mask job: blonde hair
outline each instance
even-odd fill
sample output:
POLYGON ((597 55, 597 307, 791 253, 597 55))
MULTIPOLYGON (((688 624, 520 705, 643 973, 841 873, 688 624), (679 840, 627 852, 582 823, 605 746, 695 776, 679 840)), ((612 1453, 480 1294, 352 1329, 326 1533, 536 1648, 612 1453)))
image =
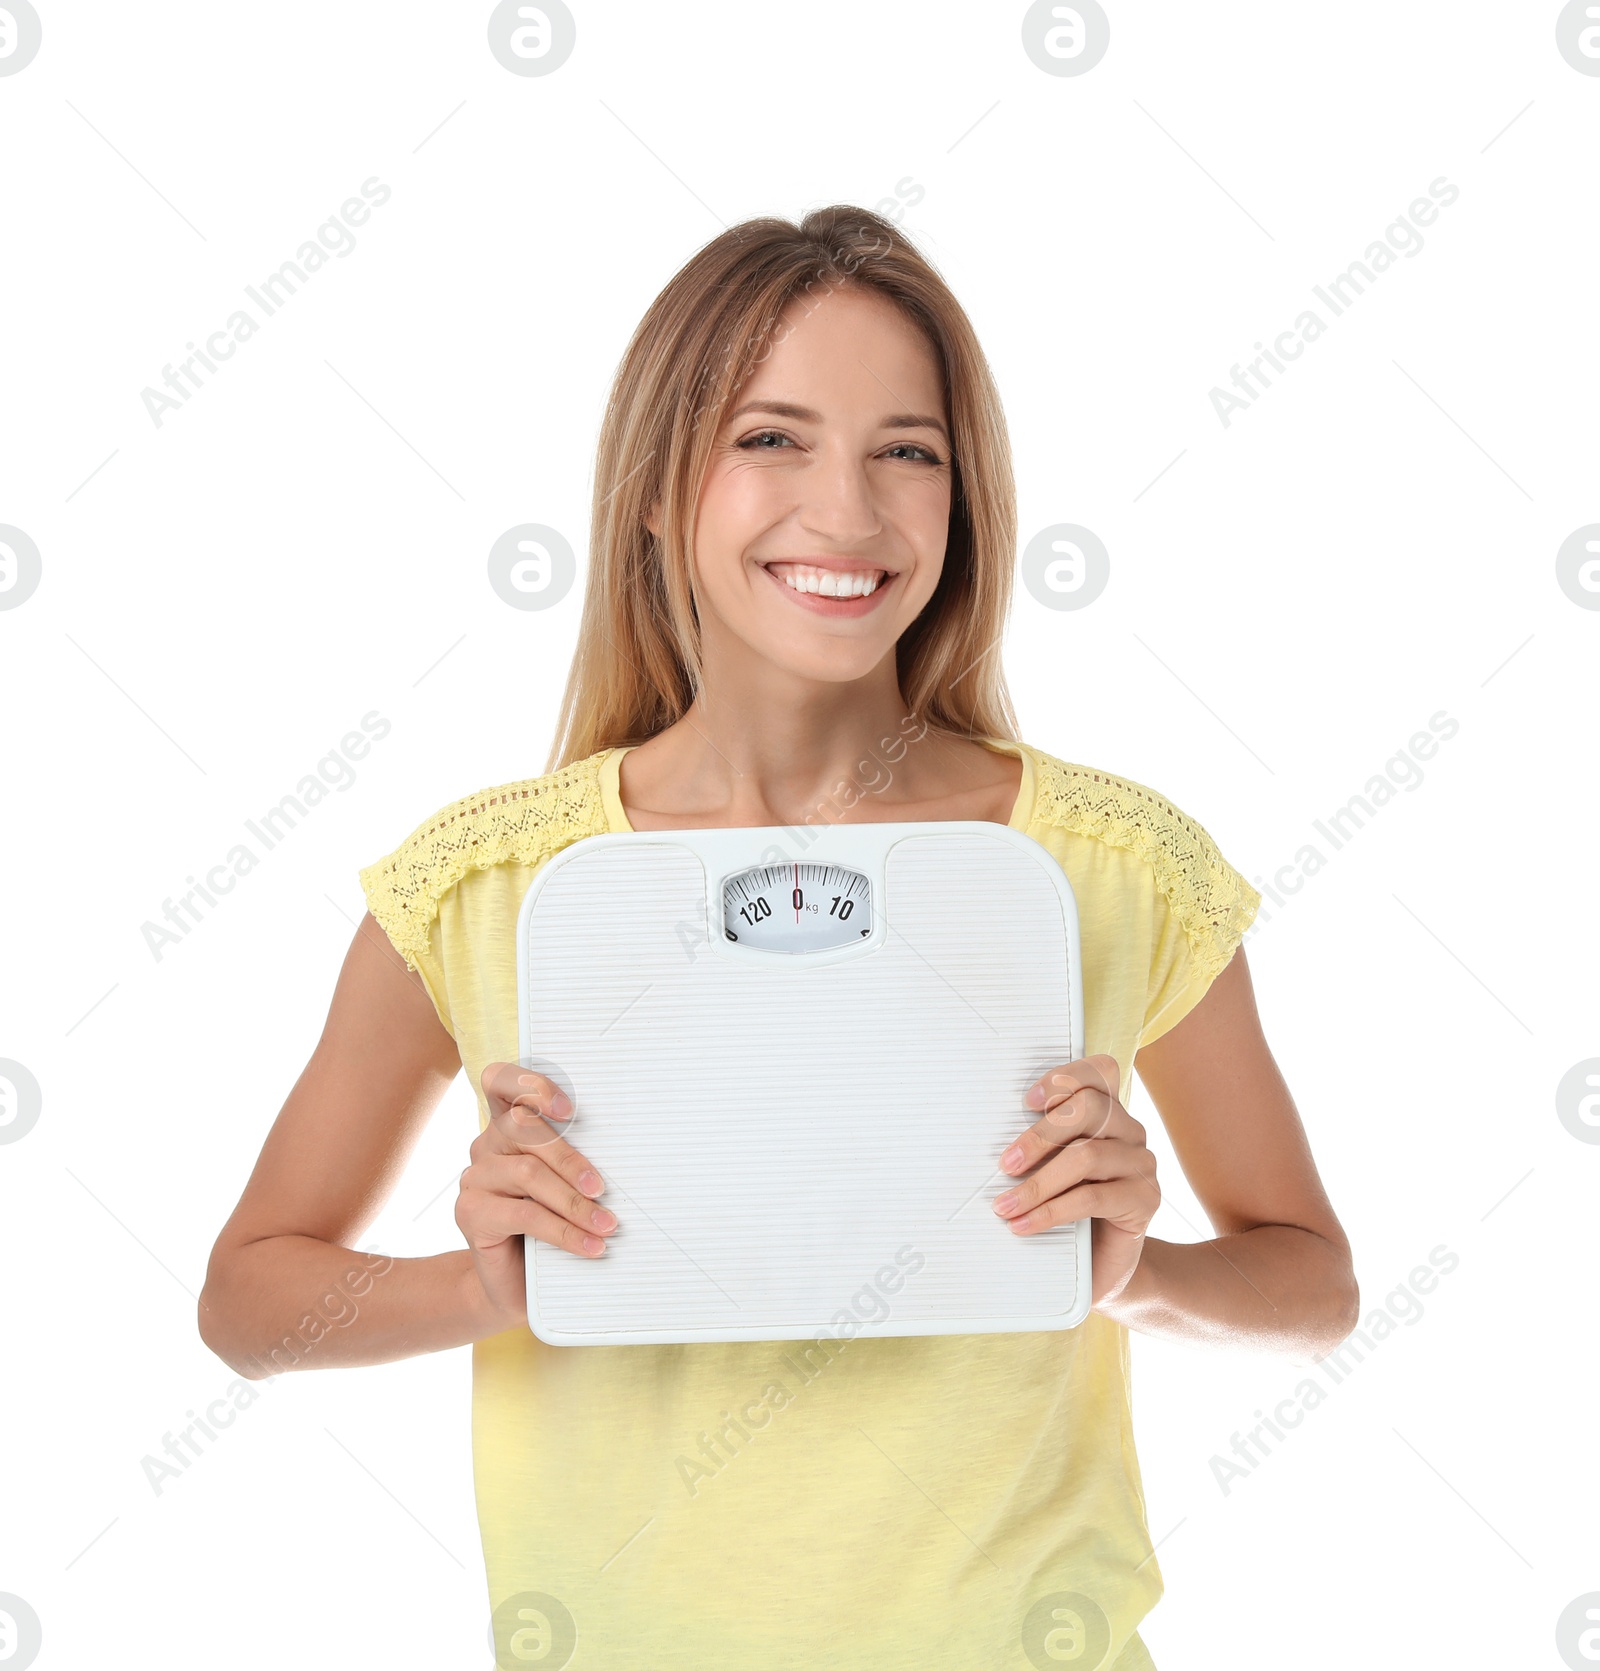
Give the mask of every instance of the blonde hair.
POLYGON ((1016 721, 1000 662, 1000 640, 1010 605, 1016 536, 1015 486, 1002 407, 973 326, 941 276, 892 223, 859 206, 835 205, 808 213, 798 225, 776 217, 758 217, 731 227, 692 256, 654 300, 633 334, 613 380, 597 448, 588 578, 579 631, 547 772, 608 747, 641 743, 681 718, 698 691, 703 670, 689 556, 699 493, 716 435, 747 378, 769 353, 783 310, 793 299, 850 285, 873 291, 893 302, 927 336, 943 371, 953 454, 952 507, 943 572, 935 593, 895 646, 897 675, 907 707, 932 727, 957 736, 1017 739, 1016 721), (645 517, 659 503, 661 536, 652 535, 645 517))

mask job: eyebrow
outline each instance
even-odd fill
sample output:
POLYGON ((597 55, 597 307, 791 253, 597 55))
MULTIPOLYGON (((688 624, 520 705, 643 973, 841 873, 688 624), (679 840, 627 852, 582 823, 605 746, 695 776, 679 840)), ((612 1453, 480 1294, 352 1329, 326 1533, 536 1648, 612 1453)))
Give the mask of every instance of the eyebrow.
MULTIPOLYGON (((813 409, 789 402, 777 400, 757 400, 745 404, 729 414, 726 421, 730 422, 749 413, 762 412, 804 422, 819 423, 823 421, 822 414, 813 409)), ((934 430, 949 444, 949 436, 945 424, 937 417, 914 414, 891 414, 881 421, 880 427, 884 429, 907 429, 926 428, 934 430)))

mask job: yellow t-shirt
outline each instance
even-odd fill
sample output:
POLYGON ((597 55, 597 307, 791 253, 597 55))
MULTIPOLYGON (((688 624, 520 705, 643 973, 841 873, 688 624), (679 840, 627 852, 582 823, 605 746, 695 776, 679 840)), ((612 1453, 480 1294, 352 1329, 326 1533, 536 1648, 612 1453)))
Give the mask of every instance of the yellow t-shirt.
MULTIPOLYGON (((474 1344, 473 1443, 477 1503, 501 1665, 649 1671, 1024 1671, 1069 1663, 1078 1671, 1154 1671, 1136 1626, 1161 1595, 1131 1425, 1129 1344, 1124 1327, 1094 1311, 1074 1330, 942 1336, 553 1348, 520 1326, 474 1344)), ((1134 1053, 1187 1015, 1232 956, 1261 898, 1196 822, 1148 787, 996 738, 984 746, 1021 757, 1024 772, 1010 824, 1046 847, 1064 868, 1079 906, 1087 1054, 1110 1053, 1128 1101, 1134 1053)), ((486 790, 444 807, 360 876, 371 913, 426 985, 488 1119, 479 1081, 486 1063, 518 1059, 515 923, 528 884, 550 855, 586 835, 630 829, 618 795, 619 747, 539 777, 486 790)))

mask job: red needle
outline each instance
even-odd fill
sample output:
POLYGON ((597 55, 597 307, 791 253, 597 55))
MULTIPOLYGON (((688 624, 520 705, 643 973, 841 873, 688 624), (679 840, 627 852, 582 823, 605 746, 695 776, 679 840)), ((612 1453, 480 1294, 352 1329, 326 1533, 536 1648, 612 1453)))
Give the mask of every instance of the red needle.
MULTIPOLYGON (((798 867, 796 862, 794 869, 794 883, 796 900, 798 897, 798 867)), ((797 924, 799 919, 799 907, 797 902, 795 908, 795 919, 797 924)))

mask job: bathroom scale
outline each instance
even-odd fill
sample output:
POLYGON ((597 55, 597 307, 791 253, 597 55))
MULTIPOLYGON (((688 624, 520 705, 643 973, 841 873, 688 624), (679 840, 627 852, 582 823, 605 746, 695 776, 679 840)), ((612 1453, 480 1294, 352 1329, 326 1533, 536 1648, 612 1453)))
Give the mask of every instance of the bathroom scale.
POLYGON ((595 1259, 525 1237, 528 1325, 552 1346, 859 1338, 1068 1329, 1090 1310, 1090 1219, 1017 1236, 989 1205, 1015 1179, 999 1169, 1000 1154, 1040 1116, 1022 1101, 1036 1077, 1084 1055, 1079 921, 1072 888, 1058 861, 1027 834, 985 820, 605 833, 575 841, 543 864, 524 897, 516 927, 520 1058, 572 1097, 573 1119, 550 1123, 598 1168, 618 1224, 595 1259))

